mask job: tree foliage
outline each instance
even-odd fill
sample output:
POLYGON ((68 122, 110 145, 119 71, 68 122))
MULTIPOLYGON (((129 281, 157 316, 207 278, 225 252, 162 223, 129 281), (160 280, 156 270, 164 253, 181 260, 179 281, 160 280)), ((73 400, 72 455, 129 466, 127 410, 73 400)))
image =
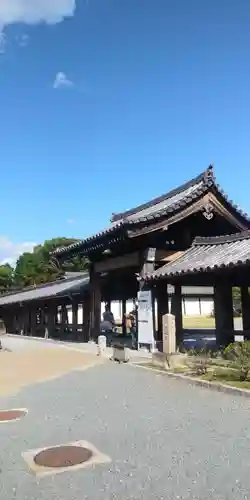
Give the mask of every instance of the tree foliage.
POLYGON ((13 281, 13 268, 8 264, 3 264, 5 265, 0 265, 0 294, 5 293, 11 288, 13 281))
POLYGON ((66 272, 69 271, 73 272, 87 270, 88 268, 88 263, 86 258, 77 256, 66 262, 61 265, 56 258, 51 255, 51 252, 57 248, 75 243, 78 240, 65 238, 55 238, 50 240, 46 240, 43 245, 39 245, 34 248, 33 252, 27 252, 20 256, 16 264, 15 269, 13 269, 8 265, 4 266, 0 266, 0 294, 11 288, 19 288, 30 285, 45 283, 55 280, 66 272))

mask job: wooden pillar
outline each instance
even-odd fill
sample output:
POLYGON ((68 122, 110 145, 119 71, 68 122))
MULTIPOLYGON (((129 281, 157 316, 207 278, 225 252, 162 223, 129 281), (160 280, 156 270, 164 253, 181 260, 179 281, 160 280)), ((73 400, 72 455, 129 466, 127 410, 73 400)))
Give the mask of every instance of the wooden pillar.
POLYGON ((100 333, 101 311, 101 292, 100 279, 100 275, 92 271, 91 276, 91 329, 90 336, 92 340, 96 340, 98 337, 100 333))
POLYGON ((172 298, 171 305, 171 312, 175 317, 176 339, 176 346, 179 347, 182 345, 183 341, 183 337, 182 306, 182 302, 181 285, 177 284, 174 287, 174 294, 172 298))
POLYGON ((68 334, 68 314, 66 304, 62 304, 61 307, 61 334, 64 339, 65 336, 67 331, 68 334))
POLYGON ((126 322, 126 299, 122 299, 122 331, 123 335, 126 335, 127 331, 126 322))
POLYGON ((37 313, 37 309, 34 307, 33 307, 30 312, 30 335, 35 337, 36 335, 36 329, 37 313))
POLYGON ((54 338, 55 336, 56 314, 57 316, 57 307, 55 304, 51 303, 48 308, 47 315, 48 313, 48 326, 47 324, 48 330, 48 334, 49 338, 54 338))
POLYGON ((24 309, 23 313, 24 331, 24 335, 29 336, 30 334, 30 312, 29 307, 25 306, 24 309))
POLYGON ((157 319, 156 340, 159 342, 163 342, 163 316, 169 312, 168 302, 168 298, 167 283, 161 280, 156 282, 155 293, 155 294, 157 301, 157 319))
POLYGON ((85 293, 82 308, 83 324, 82 329, 83 327, 83 342, 88 342, 90 337, 89 338, 90 332, 90 323, 91 303, 91 298, 89 293, 85 293))
POLYGON ((89 337, 90 329, 89 331, 90 323, 91 303, 91 298, 89 293, 86 293, 84 297, 83 306, 83 340, 84 342, 88 342, 89 341, 89 337))
POLYGON ((78 340, 78 303, 75 301, 73 301, 72 304, 72 330, 73 338, 77 340, 78 340))
POLYGON ((234 333, 233 310, 232 291, 232 287, 230 283, 221 281, 217 283, 214 288, 214 302, 215 318, 216 338, 216 342, 218 347, 225 346, 234 341, 234 333))
POLYGON ((243 330, 244 332, 248 331, 249 335, 248 334, 248 338, 250 338, 250 300, 249 287, 247 286, 242 286, 241 289, 241 296, 242 316, 243 330))
POLYGON ((43 337, 45 336, 45 312, 44 305, 41 306, 40 317, 40 336, 43 337))

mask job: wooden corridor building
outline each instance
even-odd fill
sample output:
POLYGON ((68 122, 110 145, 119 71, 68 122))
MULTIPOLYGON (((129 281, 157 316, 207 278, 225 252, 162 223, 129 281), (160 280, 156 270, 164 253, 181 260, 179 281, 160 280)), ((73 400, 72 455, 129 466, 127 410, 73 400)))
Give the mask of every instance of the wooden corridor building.
MULTIPOLYGON (((59 249, 54 253, 58 260, 66 260, 76 255, 86 255, 91 262, 90 277, 90 296, 89 305, 90 309, 88 313, 90 328, 89 334, 90 338, 96 338, 99 332, 101 296, 106 300, 125 300, 131 297, 136 297, 139 290, 151 287, 158 303, 158 329, 155 333, 156 341, 162 340, 162 316, 168 311, 168 301, 166 283, 172 282, 167 273, 165 280, 154 280, 164 267, 174 265, 174 262, 186 255, 188 260, 190 254, 185 252, 191 247, 193 252, 193 243, 196 237, 216 237, 230 234, 239 235, 250 228, 250 219, 235 204, 228 199, 224 192, 216 182, 213 167, 209 166, 205 171, 195 178, 179 187, 149 202, 122 213, 112 215, 110 226, 100 232, 68 247, 59 249), (150 274, 153 278, 149 279, 150 274)), ((182 338, 181 305, 180 285, 177 284, 172 301, 172 310, 176 318, 177 341, 181 344, 182 338)), ((185 284, 189 286, 193 282, 187 277, 185 284)), ((217 333, 220 326, 217 319, 217 333)), ((215 294, 219 294, 217 285, 215 294)), ((214 284, 211 278, 210 286, 214 284)), ((201 280, 201 286, 206 281, 201 280)), ((216 302, 218 308, 219 298, 216 302)))
MULTIPOLYGON (((228 272, 223 291, 219 280, 215 282, 215 269, 209 274, 182 272, 180 276, 171 274, 176 264, 187 262, 194 263, 194 256, 198 249, 197 237, 210 238, 224 237, 229 234, 234 238, 239 238, 234 248, 236 259, 240 249, 239 242, 245 240, 246 231, 250 230, 250 220, 226 195, 216 182, 213 167, 209 166, 204 172, 181 186, 159 197, 123 213, 113 214, 109 226, 96 234, 69 246, 57 250, 52 254, 60 261, 66 261, 77 255, 86 255, 90 262, 90 276, 75 288, 72 279, 68 289, 55 293, 58 284, 52 284, 51 295, 43 298, 43 305, 50 313, 45 315, 53 331, 55 308, 60 307, 64 308, 70 302, 76 310, 77 303, 84 303, 82 340, 96 339, 100 331, 101 301, 121 300, 125 304, 126 300, 137 297, 138 291, 150 287, 157 301, 158 326, 154 339, 159 342, 162 338, 162 317, 168 310, 167 283, 174 285, 174 293, 171 307, 176 319, 177 343, 182 343, 181 296, 181 285, 190 285, 194 284, 205 285, 207 280, 210 285, 215 285, 217 319, 216 328, 218 341, 225 338, 224 329, 230 331, 231 320, 225 319, 225 309, 230 310, 227 283, 233 284, 233 276, 228 272)), ((24 301, 20 295, 13 300, 0 297, 0 313, 8 324, 8 330, 13 330, 15 310, 25 302, 20 318, 29 317, 28 331, 33 334, 35 325, 34 321, 35 311, 38 305, 36 291, 32 289, 29 300, 24 301)), ((243 300, 247 301, 246 288, 248 284, 235 279, 235 283, 243 287, 243 300)), ((206 244, 200 244, 200 268, 203 261, 201 254, 206 252, 206 244)), ((210 243, 215 255, 219 255, 219 245, 210 243)), ((244 326, 248 325, 247 313, 245 313, 244 326)), ((228 243, 225 239, 225 248, 228 243)), ((27 322, 22 319, 23 324, 27 322)))
POLYGON ((22 290, 5 295, 0 296, 0 314, 5 324, 6 332, 25 335, 63 339, 65 338, 78 340, 80 338, 84 341, 88 340, 89 332, 88 315, 85 311, 88 304, 89 296, 88 292, 89 282, 89 273, 66 273, 64 277, 53 282, 41 285, 28 287, 22 290), (83 305, 83 319, 85 317, 85 321, 79 326, 77 317, 79 304, 83 305), (68 324, 67 306, 72 305, 72 324, 68 324))
POLYGON ((181 286, 188 284, 190 286, 214 286, 214 305, 216 340, 218 346, 224 346, 234 341, 234 330, 232 288, 239 287, 241 291, 241 299, 243 334, 245 339, 250 339, 250 297, 249 293, 250 279, 250 230, 240 233, 215 237, 196 237, 190 249, 174 261, 165 265, 147 276, 146 281, 150 284, 156 286, 159 282, 166 291, 168 282, 173 284, 175 289, 175 308, 177 336, 181 337, 182 327, 181 286))

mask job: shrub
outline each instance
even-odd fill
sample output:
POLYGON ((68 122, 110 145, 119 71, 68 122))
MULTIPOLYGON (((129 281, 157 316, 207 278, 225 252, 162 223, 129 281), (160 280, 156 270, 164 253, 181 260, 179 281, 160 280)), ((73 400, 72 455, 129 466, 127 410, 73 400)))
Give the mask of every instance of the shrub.
POLYGON ((244 342, 235 342, 230 344, 225 348, 224 353, 225 358, 232 362, 231 366, 239 370, 240 376, 240 381, 245 381, 247 378, 250 371, 250 341, 246 341, 244 342))
POLYGON ((199 376, 207 374, 208 369, 211 364, 211 351, 207 348, 206 344, 203 348, 199 349, 194 349, 188 353, 193 356, 192 364, 192 368, 194 369, 195 374, 199 376))

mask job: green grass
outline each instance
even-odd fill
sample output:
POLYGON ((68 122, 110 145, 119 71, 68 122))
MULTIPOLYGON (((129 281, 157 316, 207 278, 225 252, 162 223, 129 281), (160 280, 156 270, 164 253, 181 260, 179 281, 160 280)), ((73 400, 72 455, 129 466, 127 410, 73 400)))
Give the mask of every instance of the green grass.
POLYGON ((250 380, 248 379, 244 381, 240 381, 239 378, 239 371, 235 369, 225 368, 220 368, 216 367, 214 370, 210 370, 207 374, 200 377, 204 380, 215 382, 243 389, 250 389, 250 380))
POLYGON ((183 319, 183 328, 187 329, 190 328, 190 329, 195 328, 200 329, 207 328, 214 329, 215 327, 215 318, 213 317, 208 316, 204 316, 198 315, 200 316, 184 316, 183 319))

